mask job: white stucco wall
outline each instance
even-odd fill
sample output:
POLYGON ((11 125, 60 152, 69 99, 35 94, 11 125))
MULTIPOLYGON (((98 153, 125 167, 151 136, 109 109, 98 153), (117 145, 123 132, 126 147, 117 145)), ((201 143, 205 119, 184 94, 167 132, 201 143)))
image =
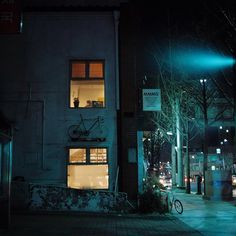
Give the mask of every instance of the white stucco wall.
POLYGON ((15 128, 13 147, 13 176, 24 176, 28 182, 40 182, 66 184, 67 146, 99 146, 108 148, 108 155, 110 182, 110 189, 114 188, 117 162, 116 112, 115 81, 115 37, 113 12, 97 12, 47 13, 25 13, 23 17, 23 32, 18 35, 0 35, 0 63, 1 67, 0 100, 0 108, 8 118, 14 122, 15 128), (105 59, 105 86, 106 108, 89 109, 69 109, 69 63, 70 59, 105 59), (67 133, 68 126, 78 123, 80 113, 87 118, 92 118, 98 116, 103 116, 105 121, 104 126, 107 131, 107 137, 105 142, 88 143, 71 142, 67 133))

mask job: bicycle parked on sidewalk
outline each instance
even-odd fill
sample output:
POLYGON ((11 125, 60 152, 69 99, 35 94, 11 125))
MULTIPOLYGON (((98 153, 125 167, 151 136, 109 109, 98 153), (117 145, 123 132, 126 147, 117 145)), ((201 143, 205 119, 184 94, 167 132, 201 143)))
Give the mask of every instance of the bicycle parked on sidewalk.
POLYGON ((174 207, 177 212, 177 213, 182 214, 183 212, 183 206, 180 200, 178 198, 177 200, 173 192, 171 191, 167 193, 169 193, 169 200, 170 208, 169 206, 170 212, 172 212, 173 206, 174 204, 174 207))

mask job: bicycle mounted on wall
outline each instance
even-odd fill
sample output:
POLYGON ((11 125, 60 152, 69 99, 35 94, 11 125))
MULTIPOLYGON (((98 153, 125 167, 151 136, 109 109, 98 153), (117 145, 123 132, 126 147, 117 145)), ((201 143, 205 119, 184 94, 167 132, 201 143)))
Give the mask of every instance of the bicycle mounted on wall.
POLYGON ((104 118, 100 116, 95 117, 97 118, 93 118, 87 119, 83 118, 82 114, 80 114, 80 120, 78 124, 69 126, 68 130, 68 134, 71 140, 74 141, 97 141, 101 142, 106 140, 103 124, 104 124, 104 118))

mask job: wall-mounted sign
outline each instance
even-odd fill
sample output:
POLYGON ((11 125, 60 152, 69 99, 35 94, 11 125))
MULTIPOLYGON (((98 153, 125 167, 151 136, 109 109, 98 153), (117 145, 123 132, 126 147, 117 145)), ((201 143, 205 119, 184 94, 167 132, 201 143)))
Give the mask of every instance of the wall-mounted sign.
POLYGON ((0 34, 15 34, 20 32, 21 11, 21 7, 20 0, 0 0, 0 34))
POLYGON ((142 90, 143 102, 143 111, 161 111, 161 90, 159 89, 144 89, 142 90))

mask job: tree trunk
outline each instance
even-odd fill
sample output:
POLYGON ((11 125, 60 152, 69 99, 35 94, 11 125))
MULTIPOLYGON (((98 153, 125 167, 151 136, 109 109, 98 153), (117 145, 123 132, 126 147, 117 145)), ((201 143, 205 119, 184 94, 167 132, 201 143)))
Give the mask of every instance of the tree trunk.
POLYGON ((187 121, 186 134, 186 174, 187 178, 186 189, 186 193, 190 194, 191 193, 190 178, 190 164, 189 149, 189 121, 187 121))

